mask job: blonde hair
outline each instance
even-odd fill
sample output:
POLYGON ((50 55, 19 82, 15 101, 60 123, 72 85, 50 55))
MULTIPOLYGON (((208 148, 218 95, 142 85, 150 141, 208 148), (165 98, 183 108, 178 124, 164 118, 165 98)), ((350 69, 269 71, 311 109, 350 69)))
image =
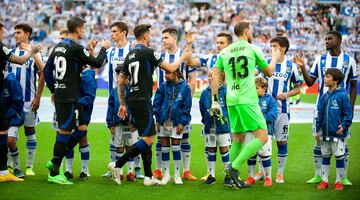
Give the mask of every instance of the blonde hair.
POLYGON ((268 83, 266 79, 262 77, 256 77, 255 82, 256 86, 260 86, 262 88, 267 88, 268 87, 268 83))

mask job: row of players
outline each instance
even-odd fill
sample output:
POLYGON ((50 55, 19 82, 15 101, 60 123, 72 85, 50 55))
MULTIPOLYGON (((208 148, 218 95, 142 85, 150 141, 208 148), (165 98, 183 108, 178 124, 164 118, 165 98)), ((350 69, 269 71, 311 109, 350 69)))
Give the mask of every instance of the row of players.
MULTIPOLYGON (((291 64, 292 62, 283 57, 290 46, 286 38, 278 37, 271 41, 272 47, 281 49, 282 53, 283 66, 279 62, 278 70, 269 81, 270 86, 268 90, 277 100, 279 115, 275 124, 275 136, 278 132, 277 138, 279 151, 278 156, 280 163, 277 175, 277 182, 283 182, 283 168, 285 164, 287 153, 287 148, 286 144, 289 119, 289 115, 288 105, 286 102, 287 97, 297 94, 299 91, 299 80, 297 74, 297 68, 291 64), (291 81, 296 84, 293 90, 289 90, 291 81)), ((162 126, 157 125, 157 129, 160 133, 160 141, 156 146, 157 154, 157 169, 153 172, 156 178, 163 178, 162 183, 166 183, 170 180, 168 162, 170 144, 168 140, 162 138, 168 138, 161 135, 171 130, 166 131, 166 119, 175 118, 167 122, 172 125, 176 125, 180 122, 174 123, 180 118, 176 115, 172 116, 171 111, 174 110, 174 113, 180 114, 179 109, 175 107, 176 103, 164 104, 164 110, 169 112, 164 112, 159 116, 156 111, 162 108, 156 108, 156 102, 158 94, 161 94, 160 89, 167 91, 172 89, 163 89, 167 87, 172 87, 173 94, 165 98, 170 98, 168 102, 175 101, 176 93, 180 93, 180 91, 175 90, 173 86, 166 86, 166 84, 162 84, 155 96, 154 105, 154 112, 157 120, 162 126), (164 176, 160 173, 164 162, 164 176)), ((126 56, 126 51, 130 50, 131 46, 126 40, 128 29, 124 22, 115 23, 111 26, 112 38, 120 46, 108 49, 107 57, 109 70, 109 90, 114 94, 113 87, 115 85, 116 76, 113 70, 115 65, 119 65, 126 56)), ((179 126, 175 132, 183 134, 173 134, 171 144, 174 156, 174 161, 176 157, 175 173, 174 182, 181 183, 179 176, 180 146, 182 147, 183 166, 185 170, 183 176, 184 177, 192 180, 196 179, 191 175, 189 168, 190 164, 190 146, 188 139, 189 126, 179 126)), ((175 57, 183 52, 176 47, 177 35, 176 29, 169 29, 163 30, 163 36, 164 46, 167 51, 161 55, 164 59, 168 59, 169 64, 178 58, 175 57)), ((215 182, 214 165, 214 157, 216 150, 213 145, 206 145, 209 152, 207 153, 208 161, 208 170, 211 175, 206 177, 206 183, 211 184, 215 182)), ((179 78, 180 73, 185 77, 190 77, 190 83, 189 92, 193 95, 192 85, 192 70, 185 65, 181 67, 181 72, 169 73, 165 74, 170 84, 179 78)), ((187 66, 202 66, 206 65, 210 68, 216 63, 217 54, 202 58, 198 58, 188 59, 187 66)), ((224 125, 211 116, 206 122, 204 132, 208 134, 207 142, 214 143, 214 138, 209 133, 213 131, 213 127, 217 127, 215 132, 220 133, 225 132, 217 130, 224 125)), ((217 139, 220 143, 220 151, 223 157, 224 166, 228 165, 229 160, 227 150, 230 143, 229 129, 226 134, 217 139)), ((232 43, 231 35, 223 33, 218 35, 217 40, 218 52, 232 43)), ((354 63, 351 59, 347 62, 352 70, 348 70, 347 76, 354 70, 354 63)), ((250 184, 254 182, 253 178, 254 174, 252 169, 250 172, 249 177, 246 182, 250 184)), ((294 59, 300 67, 304 67, 301 56, 294 59)), ((340 41, 336 34, 332 33, 327 35, 334 40, 340 41)), ((269 155, 265 156, 263 164, 268 167, 269 155)), ((191 117, 185 115, 188 121, 184 120, 181 124, 188 125, 191 117)), ((160 78, 159 83, 162 83, 162 70, 158 73, 160 78)), ((182 94, 179 99, 189 96, 191 102, 190 94, 182 94)), ((269 185, 269 178, 269 173, 267 173, 266 185, 269 185)), ((349 82, 348 77, 344 82, 343 87, 349 82)), ((206 120, 206 108, 202 115, 206 120)), ((248 163, 253 166, 253 160, 248 163)), ((119 154, 123 150, 118 150, 119 154)), ((111 132, 120 132, 115 130, 111 132)), ((209 96, 208 100, 212 99, 209 96)), ((328 67, 323 64, 325 68, 328 67)))

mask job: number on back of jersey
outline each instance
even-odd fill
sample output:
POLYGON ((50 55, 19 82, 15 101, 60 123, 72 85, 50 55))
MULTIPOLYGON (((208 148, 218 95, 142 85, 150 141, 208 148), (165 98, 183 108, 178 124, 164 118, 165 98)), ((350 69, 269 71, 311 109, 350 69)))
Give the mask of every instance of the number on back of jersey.
POLYGON ((62 80, 64 78, 66 71, 66 59, 64 57, 60 56, 56 56, 54 60, 55 66, 55 78, 58 80, 62 80))

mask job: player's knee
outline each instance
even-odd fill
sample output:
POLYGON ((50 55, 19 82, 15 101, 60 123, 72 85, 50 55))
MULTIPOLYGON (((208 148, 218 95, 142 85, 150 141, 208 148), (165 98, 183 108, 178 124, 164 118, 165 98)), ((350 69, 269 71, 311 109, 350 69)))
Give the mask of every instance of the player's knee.
POLYGON ((233 136, 233 141, 241 143, 243 143, 245 139, 245 133, 235 133, 231 136, 233 136))
POLYGON ((171 141, 172 145, 179 145, 180 143, 180 139, 176 139, 172 138, 171 141))
POLYGON ((146 144, 150 145, 154 144, 155 140, 155 136, 153 135, 154 136, 149 136, 143 137, 143 141, 144 140, 146 144))
POLYGON ((16 148, 16 143, 17 139, 14 137, 8 137, 7 144, 8 144, 8 148, 11 150, 17 149, 16 148))
POLYGON ((168 137, 161 137, 160 140, 161 145, 159 146, 170 146, 170 141, 168 137))
POLYGON ((217 149, 216 147, 209 147, 209 152, 212 153, 216 153, 217 149))
POLYGON ((228 152, 228 147, 226 146, 224 147, 219 147, 220 153, 223 154, 228 152))
POLYGON ((287 141, 277 141, 278 146, 279 145, 283 145, 287 144, 287 141))
POLYGON ((79 125, 77 129, 80 131, 87 131, 87 126, 85 125, 79 125))
POLYGON ((24 127, 25 132, 34 132, 35 130, 35 128, 33 127, 24 127))
POLYGON ((79 144, 80 145, 78 146, 83 147, 88 145, 88 141, 86 136, 84 136, 80 139, 79 144))
POLYGON ((116 150, 117 153, 123 153, 124 151, 124 147, 123 146, 121 147, 117 147, 116 150))

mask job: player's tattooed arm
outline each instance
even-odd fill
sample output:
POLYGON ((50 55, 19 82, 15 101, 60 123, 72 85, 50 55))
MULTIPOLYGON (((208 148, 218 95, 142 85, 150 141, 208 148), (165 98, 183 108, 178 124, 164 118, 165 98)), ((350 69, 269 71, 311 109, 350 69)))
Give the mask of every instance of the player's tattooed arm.
POLYGON ((127 109, 125 103, 125 83, 127 78, 128 80, 128 76, 124 75, 125 74, 120 73, 119 78, 117 83, 118 87, 117 86, 118 93, 118 97, 120 105, 118 112, 118 116, 122 119, 125 119, 127 116, 127 109))

